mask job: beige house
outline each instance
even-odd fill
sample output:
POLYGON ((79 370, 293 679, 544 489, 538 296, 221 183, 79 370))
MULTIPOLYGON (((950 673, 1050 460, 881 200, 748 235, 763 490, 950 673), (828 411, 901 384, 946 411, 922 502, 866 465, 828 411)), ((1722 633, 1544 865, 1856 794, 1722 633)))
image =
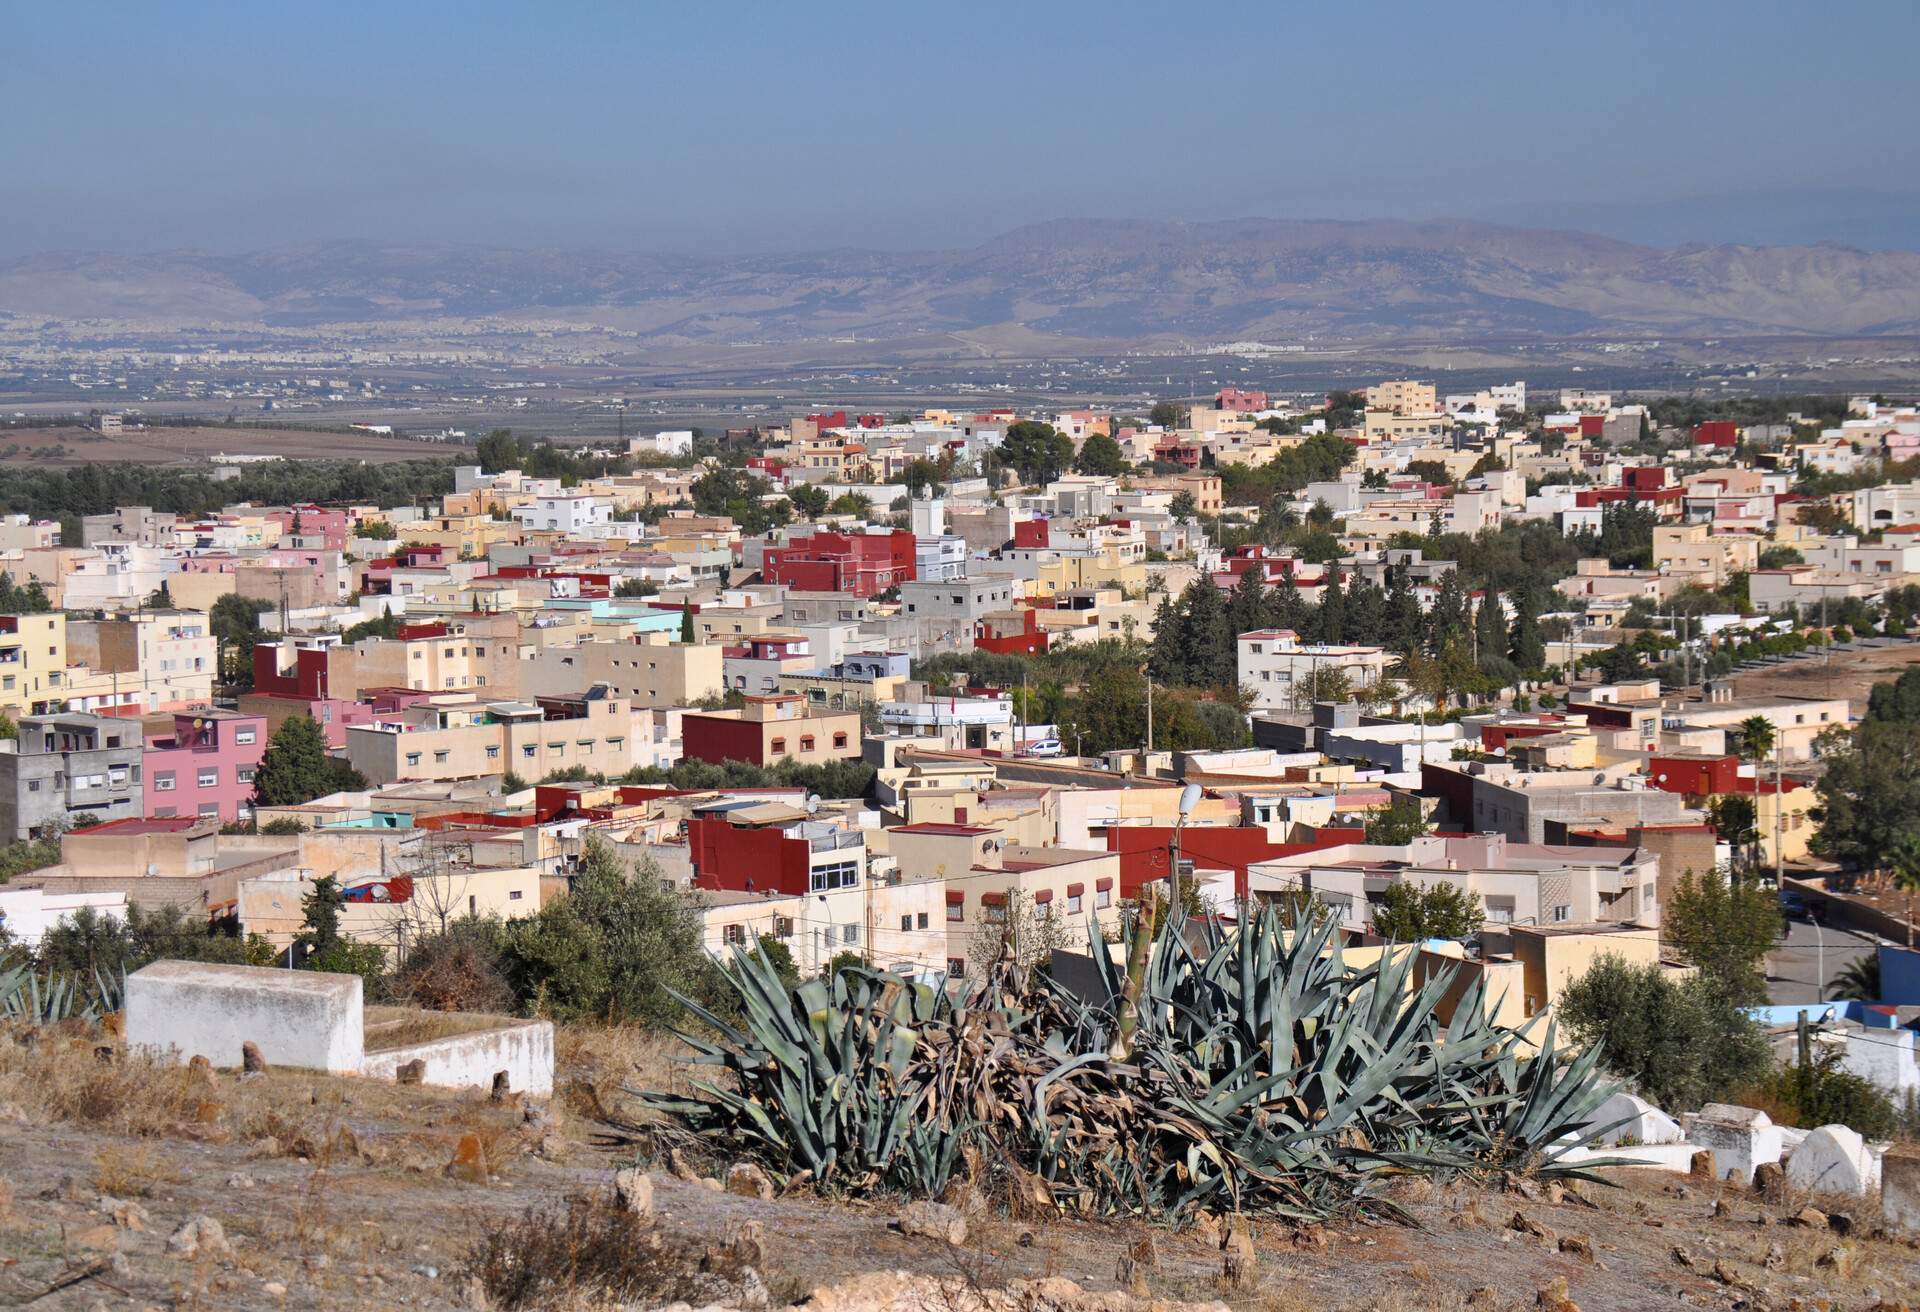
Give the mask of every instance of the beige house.
POLYGON ((636 715, 629 699, 607 695, 602 688, 578 697, 549 697, 531 701, 483 701, 473 697, 441 698, 408 708, 372 724, 347 726, 344 751, 349 762, 377 787, 405 780, 454 780, 515 772, 529 781, 575 766, 613 778, 642 763, 641 746, 651 738, 651 716, 645 710, 636 715))
POLYGON ((686 645, 654 633, 617 641, 586 641, 570 647, 541 647, 522 665, 520 689, 527 696, 570 695, 597 684, 639 706, 682 706, 723 693, 723 648, 717 645, 686 645))
POLYGON ((1760 545, 1758 540, 1749 536, 1714 532, 1711 525, 1704 523, 1656 526, 1653 531, 1652 566, 1660 573, 1679 576, 1704 588, 1717 589, 1725 585, 1733 574, 1757 569, 1760 545))
POLYGON ((446 692, 486 689, 489 693, 511 696, 519 693, 519 623, 515 617, 505 614, 402 627, 400 638, 369 638, 330 649, 328 663, 329 695, 346 700, 358 700, 368 689, 391 688, 446 692))

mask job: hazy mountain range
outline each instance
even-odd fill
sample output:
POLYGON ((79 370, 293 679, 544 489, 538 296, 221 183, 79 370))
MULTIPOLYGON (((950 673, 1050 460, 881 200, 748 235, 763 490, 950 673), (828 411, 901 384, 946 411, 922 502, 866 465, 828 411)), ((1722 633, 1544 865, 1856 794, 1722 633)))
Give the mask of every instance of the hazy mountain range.
POLYGON ((851 250, 728 258, 338 242, 228 255, 181 252, 137 256, 56 252, 0 263, 0 314, 20 320, 116 319, 180 325, 262 323, 281 326, 484 318, 606 325, 667 346, 856 339, 888 343, 991 329, 1110 344, 1184 341, 1426 338, 1468 340, 1516 336, 1920 334, 1920 252, 1858 250, 1838 245, 1650 247, 1576 232, 1455 222, 1245 220, 1197 224, 1065 219, 1021 228, 973 249, 901 253, 851 250))

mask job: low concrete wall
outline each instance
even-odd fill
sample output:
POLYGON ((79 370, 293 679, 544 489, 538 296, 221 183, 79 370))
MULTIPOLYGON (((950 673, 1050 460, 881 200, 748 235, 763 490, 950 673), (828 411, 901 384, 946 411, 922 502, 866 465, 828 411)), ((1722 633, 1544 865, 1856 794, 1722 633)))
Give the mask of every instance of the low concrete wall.
POLYGON ((509 1021, 496 1028, 465 1033, 423 1043, 366 1053, 358 1070, 363 1076, 392 1079, 400 1066, 419 1058, 425 1063, 423 1084, 453 1088, 490 1087, 496 1071, 507 1071, 512 1090, 542 1097, 551 1095, 555 1081, 554 1026, 546 1021, 509 1021))
POLYGON ((201 1055, 217 1067, 239 1066, 244 1042, 254 1041, 267 1063, 347 1074, 359 1070, 363 1055, 363 985, 359 976, 161 960, 127 977, 125 1028, 128 1047, 183 1063, 201 1055))

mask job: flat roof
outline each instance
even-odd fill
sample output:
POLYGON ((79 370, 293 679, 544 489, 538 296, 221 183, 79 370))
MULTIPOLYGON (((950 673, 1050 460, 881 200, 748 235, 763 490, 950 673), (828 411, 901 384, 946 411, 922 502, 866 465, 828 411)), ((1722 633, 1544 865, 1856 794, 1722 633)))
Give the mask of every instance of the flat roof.
POLYGON ((102 835, 129 836, 160 833, 177 833, 192 829, 211 817, 129 817, 69 831, 66 838, 79 838, 102 835))
POLYGON ((990 835, 998 831, 990 828, 948 823, 932 822, 923 822, 915 824, 893 827, 889 833, 929 834, 953 836, 975 836, 990 835))

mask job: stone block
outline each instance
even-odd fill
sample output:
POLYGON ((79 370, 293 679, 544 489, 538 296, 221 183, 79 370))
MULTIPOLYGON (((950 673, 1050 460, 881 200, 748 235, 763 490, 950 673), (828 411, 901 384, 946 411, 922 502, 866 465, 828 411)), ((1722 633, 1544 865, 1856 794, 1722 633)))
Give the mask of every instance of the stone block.
POLYGON ((1782 1155, 1782 1140, 1779 1130, 1765 1113, 1754 1109, 1724 1104, 1709 1104, 1686 1119, 1686 1142, 1713 1152, 1713 1161, 1720 1178, 1746 1185, 1752 1184, 1755 1167, 1765 1162, 1778 1162, 1782 1155))
POLYGON ((246 1044, 254 1044, 263 1063, 348 1074, 358 1071, 363 1057, 363 982, 357 975, 158 960, 127 977, 125 1010, 127 1044, 133 1049, 185 1063, 199 1055, 215 1066, 240 1066, 246 1044))
POLYGON ((1904 1146, 1888 1149, 1881 1161, 1882 1212, 1888 1228, 1911 1237, 1920 1237, 1920 1149, 1904 1146))
POLYGON ((1629 1140, 1645 1145, 1682 1143, 1685 1137, 1680 1125, 1671 1117, 1645 1100, 1627 1092, 1618 1092, 1606 1099, 1585 1124, 1598 1128, 1626 1118, 1625 1122, 1606 1134, 1599 1142, 1609 1145, 1616 1145, 1629 1140))
POLYGON ((1828 1125, 1813 1130, 1787 1159, 1786 1172, 1789 1182, 1798 1189, 1852 1196, 1863 1196, 1869 1192, 1872 1178, 1871 1157, 1861 1136, 1845 1125, 1828 1125))

